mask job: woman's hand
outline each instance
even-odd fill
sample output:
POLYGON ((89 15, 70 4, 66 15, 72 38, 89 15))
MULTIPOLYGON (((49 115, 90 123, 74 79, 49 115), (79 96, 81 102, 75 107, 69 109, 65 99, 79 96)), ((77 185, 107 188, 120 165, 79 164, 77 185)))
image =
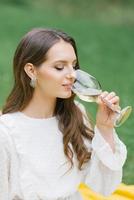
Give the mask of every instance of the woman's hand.
POLYGON ((120 108, 119 105, 119 97, 114 93, 116 92, 112 92, 108 93, 107 91, 103 92, 102 92, 100 96, 99 96, 97 100, 98 106, 98 111, 96 117, 96 123, 97 127, 104 127, 106 129, 114 128, 114 123, 116 119, 117 113, 113 111, 106 105, 105 101, 107 101, 108 105, 109 103, 110 105, 113 109, 116 108, 114 109, 120 108))
POLYGON ((98 111, 96 117, 96 125, 98 129, 99 129, 101 134, 110 146, 114 154, 115 150, 115 146, 113 132, 114 125, 117 115, 117 113, 116 112, 111 110, 106 104, 105 102, 111 106, 115 111, 117 108, 120 109, 119 104, 119 97, 113 92, 108 93, 107 91, 103 92, 102 92, 100 96, 99 96, 97 100, 98 106, 98 111))

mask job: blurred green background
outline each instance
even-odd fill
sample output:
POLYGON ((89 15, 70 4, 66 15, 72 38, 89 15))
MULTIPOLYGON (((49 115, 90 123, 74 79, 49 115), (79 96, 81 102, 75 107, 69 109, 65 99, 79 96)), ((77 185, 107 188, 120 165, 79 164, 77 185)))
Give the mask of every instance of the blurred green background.
MULTIPOLYGON (((12 86, 12 61, 14 52, 18 43, 23 35, 33 27, 50 27, 61 29, 74 37, 77 43, 80 62, 82 68, 94 75, 101 83, 104 90, 114 91, 121 97, 121 106, 132 105, 133 107, 134 97, 134 18, 134 0, 93 0, 95 1, 87 0, 42 0, 0 0, 0 89, 1 93, 0 98, 0 106, 1 108, 12 86)), ((123 182, 127 184, 134 184, 134 141, 133 137, 134 127, 134 115, 132 113, 128 121, 121 127, 117 129, 117 131, 120 137, 125 143, 128 149, 128 156, 127 161, 124 167, 124 171, 123 182)), ((93 103, 84 103, 89 112, 92 113, 94 120, 97 106, 93 103)))

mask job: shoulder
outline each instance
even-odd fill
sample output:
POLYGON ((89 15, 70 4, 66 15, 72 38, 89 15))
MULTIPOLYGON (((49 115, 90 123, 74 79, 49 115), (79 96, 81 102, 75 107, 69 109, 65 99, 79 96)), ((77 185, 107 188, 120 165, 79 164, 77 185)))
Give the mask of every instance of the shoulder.
POLYGON ((12 129, 14 123, 12 122, 14 122, 14 118, 13 115, 15 114, 4 114, 0 116, 0 144, 6 144, 6 147, 10 142, 11 144, 11 138, 10 133, 12 129))
POLYGON ((1 120, 0 121, 0 154, 2 157, 2 152, 4 152, 4 151, 9 149, 10 143, 8 131, 7 127, 5 126, 1 120))
POLYGON ((15 112, 13 113, 2 114, 0 117, 0 124, 3 124, 5 127, 10 128, 13 126, 15 120, 16 122, 17 118, 16 117, 18 112, 15 112))

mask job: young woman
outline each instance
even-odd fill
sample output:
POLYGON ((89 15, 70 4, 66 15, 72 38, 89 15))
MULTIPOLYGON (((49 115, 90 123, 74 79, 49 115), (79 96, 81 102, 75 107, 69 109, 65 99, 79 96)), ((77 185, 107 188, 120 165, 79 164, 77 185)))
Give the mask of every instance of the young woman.
POLYGON ((122 179, 122 168, 126 159, 126 147, 120 140, 117 135, 114 128, 114 123, 116 116, 103 102, 101 97, 105 98, 110 103, 114 106, 119 105, 119 97, 113 92, 103 92, 98 98, 98 109, 96 117, 96 126, 92 128, 91 123, 86 114, 84 106, 74 100, 75 96, 71 90, 71 87, 75 80, 75 70, 79 68, 78 57, 75 42, 72 38, 62 31, 36 28, 30 31, 23 37, 16 50, 14 58, 14 86, 7 100, 2 112, 0 119, 0 200, 78 200, 83 199, 77 190, 80 182, 84 182, 95 191, 105 195, 110 195, 116 188, 122 179))

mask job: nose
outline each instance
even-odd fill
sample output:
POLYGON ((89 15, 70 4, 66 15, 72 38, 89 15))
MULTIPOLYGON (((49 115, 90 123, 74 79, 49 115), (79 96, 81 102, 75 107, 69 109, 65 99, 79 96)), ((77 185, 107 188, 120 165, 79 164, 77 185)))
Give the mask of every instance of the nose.
POLYGON ((66 77, 70 79, 73 79, 73 82, 76 78, 76 71, 73 67, 71 70, 70 68, 66 76, 66 77))

